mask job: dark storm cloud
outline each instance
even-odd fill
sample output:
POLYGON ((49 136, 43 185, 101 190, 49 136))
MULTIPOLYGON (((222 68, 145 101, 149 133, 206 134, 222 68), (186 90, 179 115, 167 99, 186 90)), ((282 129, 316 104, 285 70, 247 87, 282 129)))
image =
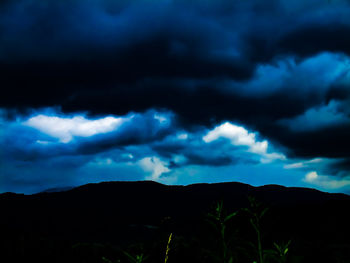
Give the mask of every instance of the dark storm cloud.
POLYGON ((183 1, 157 1, 152 3, 141 1, 133 3, 122 2, 114 3, 109 1, 93 2, 87 5, 79 1, 56 2, 42 3, 38 1, 10 1, 2 7, 1 26, 1 69, 4 86, 9 94, 0 103, 5 106, 32 106, 62 104, 66 110, 86 109, 97 112, 125 112, 139 108, 144 109, 156 105, 176 107, 169 102, 162 102, 167 96, 161 91, 173 88, 179 93, 189 93, 187 89, 181 89, 183 84, 173 80, 179 78, 191 80, 213 78, 231 78, 237 80, 250 79, 258 62, 267 62, 280 53, 303 55, 310 52, 302 50, 298 47, 313 47, 313 52, 328 50, 346 52, 348 47, 345 38, 348 29, 345 24, 341 29, 334 21, 335 14, 331 12, 327 18, 316 17, 305 22, 305 16, 312 16, 318 10, 340 8, 336 5, 331 4, 302 9, 296 16, 285 6, 283 1, 267 1, 263 3, 259 1, 225 1, 187 4, 183 1), (133 104, 129 94, 140 90, 147 89, 148 98, 160 91, 159 96, 143 104, 137 103, 133 104), (115 103, 109 102, 105 103, 105 95, 100 93, 112 94, 115 103), (313 35, 328 41, 329 45, 308 33, 310 27, 313 35), (160 87, 156 84, 158 79, 167 79, 160 87), (146 79, 149 83, 144 88, 140 82, 146 79), (342 39, 342 45, 337 45, 337 39, 342 39), (317 42, 310 43, 314 39, 320 42, 314 47, 317 42), (122 101, 129 102, 119 106, 122 101), (335 39, 335 43, 328 39, 335 39))
POLYGON ((348 175, 347 171, 350 171, 350 158, 342 158, 344 159, 337 160, 328 167, 327 168, 329 173, 332 174, 336 174, 339 176, 346 176, 348 175))
POLYGON ((241 163, 259 164, 261 156, 247 152, 247 146, 233 146, 228 140, 220 140, 210 143, 204 143, 203 138, 208 131, 206 130, 200 130, 195 133, 190 134, 184 133, 179 133, 168 136, 162 140, 155 141, 148 146, 159 156, 170 160, 170 166, 174 167, 178 167, 192 165, 218 166, 223 166, 241 163))
POLYGON ((280 52, 288 52, 300 55, 305 57, 311 55, 316 54, 325 50, 335 52, 343 52, 349 55, 350 53, 350 24, 334 23, 328 24, 321 24, 306 25, 305 28, 299 29, 292 32, 281 40, 279 44, 280 52))
MULTIPOLYGON (((179 121, 186 127, 195 127, 199 124, 212 127, 225 120, 230 120, 244 124, 290 150, 290 155, 305 156, 348 157, 349 153, 347 142, 348 126, 336 124, 312 130, 296 131, 285 125, 280 125, 281 120, 293 120, 306 112, 335 100, 339 102, 338 112, 346 112, 350 90, 346 75, 350 43, 350 9, 348 1, 289 1, 285 0, 215 1, 92 1, 71 1, 5 1, 0 4, 0 66, 1 86, 6 92, 0 99, 0 107, 7 108, 7 112, 45 106, 61 106, 64 112, 85 111, 93 115, 111 114, 122 115, 131 111, 142 112, 150 108, 167 109, 179 115, 179 121)), ((113 148, 117 144, 114 137, 100 139, 96 136, 97 143, 88 141, 78 147, 82 152, 93 153, 113 148)), ((141 131, 133 131, 123 137, 124 145, 151 141, 132 135, 141 131)), ((201 158, 193 154, 191 160, 201 162, 201 158)), ((224 164, 228 159, 224 156, 221 160, 224 164)))
MULTIPOLYGON (((36 2, 27 5, 25 1, 20 4, 10 7, 2 18, 1 70, 5 85, 9 93, 1 103, 7 106, 30 106, 60 104, 71 106, 77 103, 83 110, 87 107, 84 97, 80 99, 81 93, 94 96, 102 91, 118 90, 122 89, 128 94, 131 89, 135 89, 135 81, 157 77, 181 77, 198 78, 214 76, 224 76, 246 78, 252 73, 253 67, 239 57, 231 59, 222 54, 215 54, 215 50, 227 49, 232 42, 224 29, 212 20, 202 17, 193 10, 179 9, 176 4, 154 3, 125 4, 121 10, 112 14, 104 3, 86 6, 82 2, 57 4, 51 3, 43 5, 36 2), (18 88, 22 95, 20 99, 17 95, 18 88)), ((89 106, 96 111, 103 111, 103 102, 97 99, 96 105, 89 106)), ((114 108, 110 102, 106 110, 116 111, 125 109, 114 108)), ((116 97, 115 103, 123 102, 124 97, 116 97)), ((132 110, 129 105, 127 111, 132 110)))
POLYGON ((77 151, 86 154, 91 154, 100 153, 115 148, 120 148, 132 145, 140 145, 152 143, 154 141, 161 140, 168 135, 174 133, 177 127, 176 121, 172 114, 166 113, 160 113, 153 111, 149 111, 142 114, 133 114, 131 119, 122 125, 119 129, 114 132, 105 134, 95 135, 94 137, 80 139, 77 147, 77 151), (165 119, 158 119, 163 118, 165 119))
POLYGON ((319 130, 309 131, 305 131, 298 133, 288 132, 283 129, 280 130, 276 129, 275 133, 272 134, 277 140, 287 147, 294 150, 292 156, 313 157, 317 157, 317 156, 334 158, 349 157, 350 155, 349 149, 350 145, 349 141, 347 138, 350 132, 350 125, 349 124, 345 125, 335 126, 323 128, 319 130))

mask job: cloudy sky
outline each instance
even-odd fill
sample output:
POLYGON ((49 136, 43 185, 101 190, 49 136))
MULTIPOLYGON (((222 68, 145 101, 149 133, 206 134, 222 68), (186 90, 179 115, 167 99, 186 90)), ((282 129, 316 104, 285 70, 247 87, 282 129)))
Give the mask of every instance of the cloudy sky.
POLYGON ((5 0, 0 2, 0 79, 1 83, 0 108, 0 193, 9 191, 31 193, 51 188, 80 185, 85 183, 115 180, 152 180, 167 184, 237 181, 255 185, 276 184, 317 188, 324 191, 350 193, 350 0, 89 0, 42 1, 38 0, 5 0))

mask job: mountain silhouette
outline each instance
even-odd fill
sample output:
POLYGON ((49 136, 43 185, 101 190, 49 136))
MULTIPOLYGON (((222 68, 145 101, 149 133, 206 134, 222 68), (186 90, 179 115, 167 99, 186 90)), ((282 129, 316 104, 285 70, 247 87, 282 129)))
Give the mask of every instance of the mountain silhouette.
POLYGON ((123 245, 138 241, 148 242, 155 238, 159 229, 168 233, 172 232, 186 236, 191 235, 203 224, 205 216, 219 201, 223 201, 225 209, 229 211, 236 211, 249 206, 248 196, 253 196, 269 209, 264 224, 264 230, 268 233, 266 238, 283 239, 289 239, 300 246, 300 251, 312 249, 321 255, 319 261, 331 259, 329 255, 332 246, 350 247, 349 239, 350 235, 350 216, 348 212, 350 207, 350 196, 343 194, 333 194, 306 188, 286 187, 275 185, 256 187, 241 183, 196 184, 185 186, 169 186, 150 181, 140 182, 106 182, 95 184, 88 184, 61 192, 52 191, 29 195, 6 193, 0 195, 0 206, 1 210, 0 225, 3 230, 2 239, 4 247, 9 246, 8 241, 20 237, 30 237, 74 243, 79 242, 96 242, 123 245))

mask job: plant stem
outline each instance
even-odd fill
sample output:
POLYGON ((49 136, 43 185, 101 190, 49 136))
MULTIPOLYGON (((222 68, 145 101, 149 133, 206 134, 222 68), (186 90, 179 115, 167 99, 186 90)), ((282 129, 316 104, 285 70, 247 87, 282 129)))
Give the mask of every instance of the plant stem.
POLYGON ((165 258, 164 262, 167 263, 170 249, 170 244, 172 237, 172 232, 169 236, 167 244, 165 258))
POLYGON ((260 263, 263 263, 263 254, 261 240, 261 236, 259 227, 259 225, 257 229, 258 245, 258 250, 260 263))

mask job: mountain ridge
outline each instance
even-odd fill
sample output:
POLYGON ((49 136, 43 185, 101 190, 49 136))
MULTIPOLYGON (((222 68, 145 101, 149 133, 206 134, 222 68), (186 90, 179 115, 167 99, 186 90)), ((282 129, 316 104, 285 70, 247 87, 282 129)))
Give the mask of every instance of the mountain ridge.
POLYGON ((149 184, 160 185, 166 187, 181 187, 188 188, 200 186, 204 186, 235 185, 248 186, 249 188, 260 189, 270 189, 274 190, 281 189, 288 190, 317 192, 331 195, 336 196, 348 196, 350 199, 350 195, 345 193, 336 193, 328 192, 320 190, 314 188, 302 187, 290 186, 286 186, 275 184, 269 184, 258 186, 254 186, 246 183, 231 181, 233 182, 227 182, 205 183, 196 183, 185 185, 169 185, 154 181, 150 180, 146 180, 142 181, 106 181, 94 183, 89 183, 77 186, 69 186, 49 188, 39 192, 30 194, 12 192, 8 192, 0 193, 0 196, 5 195, 16 195, 31 196, 46 193, 57 193, 62 192, 73 191, 77 189, 83 189, 88 187, 97 186, 121 184, 145 184, 145 185, 149 184))
MULTIPOLYGON (((163 233, 170 233, 190 239, 206 228, 205 218, 218 202, 223 202, 225 210, 229 212, 239 211, 238 223, 248 229, 244 208, 249 207, 248 196, 252 196, 269 209, 263 224, 269 240, 293 240, 297 254, 309 253, 305 262, 312 262, 314 251, 319 254, 317 262, 333 262, 329 253, 335 245, 341 253, 348 253, 344 249, 350 248, 350 229, 348 225, 350 218, 348 211, 350 207, 350 196, 344 194, 326 193, 315 189, 272 185, 256 187, 246 184, 233 182, 227 183, 180 185, 165 185, 151 181, 129 182, 117 182, 113 181, 83 185, 63 192, 43 192, 31 195, 8 193, 0 194, 0 205, 2 212, 0 219, 0 226, 3 231, 0 240, 5 246, 12 243, 20 245, 23 237, 32 240, 46 240, 58 243, 60 247, 67 243, 90 243, 113 244, 124 247, 135 242, 151 243, 163 233)), ((249 232, 243 234, 254 238, 254 234, 249 232)))

